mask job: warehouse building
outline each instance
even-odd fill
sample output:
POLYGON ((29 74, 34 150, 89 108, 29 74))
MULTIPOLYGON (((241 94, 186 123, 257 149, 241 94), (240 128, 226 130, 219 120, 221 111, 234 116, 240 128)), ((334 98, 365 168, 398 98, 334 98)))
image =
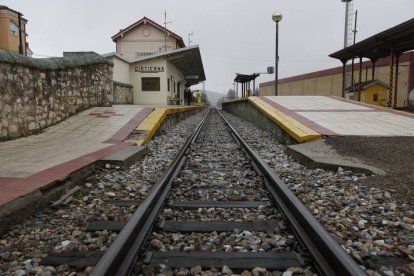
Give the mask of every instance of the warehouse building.
MULTIPOLYGON (((342 62, 343 66, 296 76, 278 80, 278 87, 279 95, 315 95, 343 97, 377 105, 398 108, 414 109, 414 51, 414 39, 414 18, 401 24, 373 36, 330 55, 342 62), (351 61, 353 58, 356 62, 352 69, 351 61), (369 59, 367 62, 362 59, 369 59)), ((260 96, 274 95, 274 81, 260 83, 260 96)))
MULTIPOLYGON (((342 67, 336 67, 325 70, 318 71, 300 75, 282 79, 279 80, 279 86, 278 91, 280 96, 303 95, 342 96, 342 67)), ((409 93, 414 87, 414 52, 408 52, 401 55, 400 60, 400 68, 398 74, 398 92, 397 106, 401 108, 409 106, 408 98, 409 93)), ((391 59, 388 57, 383 59, 378 59, 375 69, 375 79, 382 83, 389 84, 390 65, 391 59)), ((370 61, 362 62, 362 80, 361 85, 371 80, 373 68, 370 61)), ((261 83, 259 87, 260 90, 259 95, 263 96, 270 95, 274 95, 274 81, 261 83)), ((345 97, 353 99, 352 90, 350 83, 351 74, 349 72, 346 76, 349 78, 345 97), (352 94, 348 95, 348 90, 352 94)), ((356 79, 359 75, 359 62, 354 65, 354 76, 356 79)), ((380 105, 385 106, 387 102, 379 101, 380 105)), ((379 94, 383 94, 383 88, 379 88, 379 94)), ((348 73, 350 70, 350 65, 348 65, 348 73)), ((363 102, 369 103, 368 100, 363 102)))

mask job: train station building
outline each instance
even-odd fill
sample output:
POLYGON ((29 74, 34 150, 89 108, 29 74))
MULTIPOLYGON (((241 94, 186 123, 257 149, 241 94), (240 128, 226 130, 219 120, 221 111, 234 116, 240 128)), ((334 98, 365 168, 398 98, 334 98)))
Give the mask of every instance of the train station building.
POLYGON ((168 105, 185 105, 184 92, 185 88, 200 83, 206 79, 199 47, 197 45, 186 47, 181 37, 146 17, 140 20, 120 31, 111 38, 116 44, 116 52, 103 55, 114 63, 113 74, 114 88, 115 94, 118 87, 123 87, 131 90, 133 104, 168 105))

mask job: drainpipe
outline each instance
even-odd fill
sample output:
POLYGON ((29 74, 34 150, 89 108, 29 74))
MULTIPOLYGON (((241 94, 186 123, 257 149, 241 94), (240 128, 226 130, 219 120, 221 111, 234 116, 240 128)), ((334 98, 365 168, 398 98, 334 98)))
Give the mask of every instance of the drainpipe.
POLYGON ((400 53, 397 53, 396 56, 396 65, 395 76, 394 93, 394 103, 393 108, 396 109, 397 109, 398 91, 398 83, 399 75, 398 77, 399 71, 399 65, 400 53))
POLYGON ((372 78, 370 79, 374 80, 375 78, 375 73, 376 63, 377 59, 371 59, 372 65, 372 70, 371 74, 372 72, 372 78))
POLYGON ((21 15, 22 15, 19 11, 18 14, 18 19, 19 35, 19 54, 23 55, 24 54, 23 49, 22 38, 22 34, 21 19, 21 15))
POLYGON ((345 98, 346 80, 346 62, 347 62, 346 60, 342 60, 343 65, 342 80, 342 98, 345 98))
POLYGON ((362 83, 362 56, 360 56, 359 59, 359 82, 357 88, 356 101, 360 102, 361 100, 361 96, 362 86, 361 81, 362 83))
POLYGON ((392 107, 393 93, 393 88, 394 70, 393 72, 394 66, 394 50, 392 47, 390 50, 390 59, 391 57, 390 66, 389 83, 389 94, 388 101, 387 103, 388 107, 392 107))

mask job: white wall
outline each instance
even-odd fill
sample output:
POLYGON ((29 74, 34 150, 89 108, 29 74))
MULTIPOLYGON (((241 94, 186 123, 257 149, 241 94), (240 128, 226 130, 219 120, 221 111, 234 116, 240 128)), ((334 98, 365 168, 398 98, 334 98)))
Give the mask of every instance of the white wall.
POLYGON ((113 81, 115 81, 127 84, 131 84, 130 81, 130 64, 114 56, 114 57, 111 58, 111 60, 114 64, 113 71, 113 81))
MULTIPOLYGON (((177 91, 177 82, 180 82, 180 93, 181 94, 177 95, 180 99, 180 104, 184 104, 184 94, 185 84, 185 80, 183 76, 181 76, 181 71, 178 70, 174 65, 169 62, 167 62, 167 77, 171 78, 172 75, 174 80, 174 81, 176 88, 176 93, 177 91)), ((174 90, 174 89, 175 88, 171 87, 170 95, 173 96, 174 90)))
MULTIPOLYGON (((123 38, 118 38, 117 43, 117 53, 123 56, 134 59, 137 58, 137 52, 160 52, 160 47, 162 53, 165 45, 165 33, 154 27, 148 24, 146 25, 141 25, 130 31, 125 34, 123 38)), ((167 40, 167 46, 168 50, 175 49, 176 43, 176 39, 171 36, 167 40)))
POLYGON ((130 82, 134 87, 133 95, 134 103, 135 104, 163 105, 167 105, 167 99, 168 95, 167 88, 167 69, 166 60, 163 58, 158 58, 147 61, 143 61, 134 63, 130 65, 130 82), (142 87, 141 80, 142 77, 160 77, 160 91, 142 91, 142 87), (164 67, 164 72, 154 73, 145 73, 135 72, 135 66, 160 66, 164 67))

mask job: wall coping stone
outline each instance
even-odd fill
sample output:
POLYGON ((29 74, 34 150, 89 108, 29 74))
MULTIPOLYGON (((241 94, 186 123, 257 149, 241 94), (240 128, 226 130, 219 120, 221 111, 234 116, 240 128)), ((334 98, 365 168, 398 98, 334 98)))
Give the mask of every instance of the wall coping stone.
POLYGON ((27 67, 46 71, 49 70, 59 70, 83 66, 99 64, 107 64, 113 67, 113 62, 106 58, 102 57, 98 55, 91 55, 79 57, 60 57, 48 58, 36 59, 4 50, 0 50, 0 63, 5 63, 24 66, 27 67))
POLYGON ((133 88, 133 85, 120 82, 116 81, 113 81, 114 86, 115 85, 124 87, 129 88, 133 88))

